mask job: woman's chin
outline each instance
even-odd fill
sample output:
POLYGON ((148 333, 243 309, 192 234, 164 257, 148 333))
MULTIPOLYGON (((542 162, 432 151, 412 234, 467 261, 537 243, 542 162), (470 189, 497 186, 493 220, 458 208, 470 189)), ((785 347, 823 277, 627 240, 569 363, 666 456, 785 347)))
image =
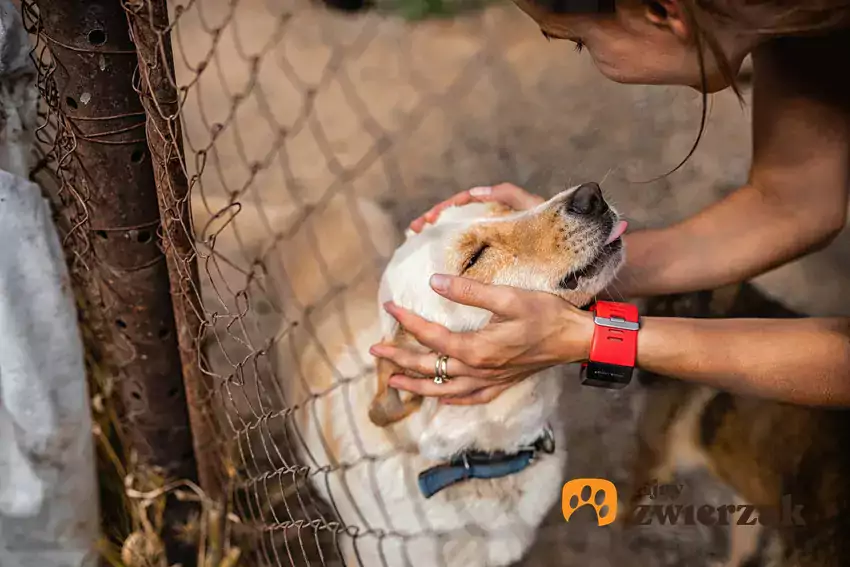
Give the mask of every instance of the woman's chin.
POLYGON ((708 78, 704 86, 700 77, 694 77, 664 73, 653 73, 646 70, 635 70, 625 69, 594 59, 594 63, 599 72, 608 79, 619 84, 664 86, 677 86, 690 87, 701 93, 704 89, 707 95, 726 90, 731 84, 721 76, 708 78))
POLYGON ((622 84, 643 85, 671 85, 677 83, 664 80, 665 78, 654 73, 650 70, 643 67, 636 68, 632 66, 624 65, 621 59, 616 56, 610 57, 606 57, 604 53, 600 54, 591 49, 587 49, 596 69, 606 78, 614 82, 622 84))
POLYGON ((622 84, 648 84, 641 75, 631 72, 616 65, 610 64, 603 59, 595 56, 591 51, 591 57, 595 67, 604 77, 614 82, 622 84))
POLYGON ((625 69, 593 59, 596 67, 603 76, 612 81, 620 84, 639 85, 680 86, 686 84, 669 77, 648 73, 642 70, 635 70, 625 69))

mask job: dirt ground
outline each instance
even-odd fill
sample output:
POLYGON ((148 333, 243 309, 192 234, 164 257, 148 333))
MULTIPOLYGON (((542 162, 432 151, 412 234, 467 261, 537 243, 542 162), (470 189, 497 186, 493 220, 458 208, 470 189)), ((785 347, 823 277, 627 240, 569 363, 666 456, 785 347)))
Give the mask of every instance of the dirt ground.
MULTIPOLYGON (((498 6, 462 18, 413 24, 374 14, 346 18, 308 5, 265 0, 200 0, 189 3, 176 22, 175 48, 179 84, 188 86, 184 111, 187 156, 191 166, 207 162, 196 191, 209 195, 247 188, 247 195, 267 203, 311 204, 336 191, 372 197, 392 211, 400 227, 440 198, 476 185, 510 181, 547 195, 581 181, 600 180, 607 195, 636 227, 667 225, 702 209, 745 181, 750 152, 749 109, 728 92, 711 97, 709 124, 697 153, 681 170, 657 182, 638 183, 669 171, 686 155, 700 124, 700 96, 689 89, 613 85, 596 72, 588 55, 575 53, 568 42, 546 42, 535 25, 512 6, 498 6)), ((618 525, 606 530, 591 525, 588 513, 566 524, 555 509, 524 566, 702 566, 725 555, 723 529, 649 528, 624 533, 618 525)), ((592 476, 627 482, 626 464, 633 441, 636 387, 618 393, 582 389, 573 378, 563 404, 571 428, 568 478, 592 476)), ((850 282, 846 259, 850 240, 843 234, 835 244, 811 257, 761 277, 757 284, 790 306, 812 314, 850 314, 850 306, 838 292, 850 282)), ((694 501, 720 502, 729 495, 701 478, 686 480, 694 501)))

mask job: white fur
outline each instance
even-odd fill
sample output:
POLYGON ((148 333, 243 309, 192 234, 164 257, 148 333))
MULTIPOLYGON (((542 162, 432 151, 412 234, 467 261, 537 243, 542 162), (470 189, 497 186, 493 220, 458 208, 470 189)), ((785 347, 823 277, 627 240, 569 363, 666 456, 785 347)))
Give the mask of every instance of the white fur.
MULTIPOLYGON (((416 235, 409 234, 382 275, 379 292, 369 296, 376 281, 362 283, 361 289, 347 289, 334 309, 312 315, 306 338, 290 332, 277 346, 278 376, 282 375, 292 416, 303 444, 298 444, 303 463, 320 471, 312 477, 314 488, 334 507, 343 524, 356 532, 355 537, 339 537, 347 565, 494 567, 512 564, 521 558, 533 541, 535 531, 560 494, 566 460, 564 429, 556 410, 562 388, 556 371, 544 371, 521 382, 488 404, 476 406, 439 406, 434 399, 426 399, 421 408, 407 418, 387 428, 376 427, 366 414, 377 387, 370 346, 394 334, 397 323, 380 308, 389 299, 455 331, 483 328, 491 316, 489 312, 449 302, 429 288, 429 276, 444 271, 456 236, 474 223, 486 222, 486 207, 478 204, 445 210, 437 224, 416 235), (447 488, 427 500, 419 493, 416 475, 467 448, 510 451, 534 441, 548 424, 555 430, 556 453, 539 456, 532 465, 520 473, 496 480, 470 480, 447 488), (347 323, 354 327, 355 344, 351 345, 340 329, 347 323)), ((370 230, 390 226, 387 217, 375 207, 360 207, 370 230)), ((505 283, 532 289, 546 288, 540 275, 526 272, 505 283)), ((395 235, 370 234, 372 242, 389 242, 395 235)), ((616 266, 598 278, 609 279, 616 266)), ((591 282, 601 288, 607 281, 591 282)))

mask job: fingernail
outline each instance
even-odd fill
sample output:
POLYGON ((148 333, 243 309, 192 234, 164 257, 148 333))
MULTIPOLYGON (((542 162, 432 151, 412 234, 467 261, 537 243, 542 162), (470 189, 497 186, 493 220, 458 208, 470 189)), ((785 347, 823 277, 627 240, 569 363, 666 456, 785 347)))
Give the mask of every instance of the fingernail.
POLYGON ((392 301, 388 301, 383 304, 383 308, 388 312, 392 313, 392 311, 394 307, 394 305, 392 301))
POLYGON ((401 386, 401 380, 396 376, 398 375, 395 375, 391 376, 388 382, 389 385, 397 388, 400 384, 401 386))
POLYGON ((439 274, 433 274, 430 279, 430 284, 432 288, 436 291, 440 292, 444 292, 448 289, 449 283, 449 279, 447 276, 439 274))
POLYGON ((478 186, 480 187, 475 187, 469 190, 469 194, 473 196, 485 196, 491 194, 492 190, 492 187, 486 186, 478 186))
POLYGON ((379 356, 379 355, 381 351, 379 346, 375 345, 371 347, 370 346, 369 352, 374 356, 379 356))

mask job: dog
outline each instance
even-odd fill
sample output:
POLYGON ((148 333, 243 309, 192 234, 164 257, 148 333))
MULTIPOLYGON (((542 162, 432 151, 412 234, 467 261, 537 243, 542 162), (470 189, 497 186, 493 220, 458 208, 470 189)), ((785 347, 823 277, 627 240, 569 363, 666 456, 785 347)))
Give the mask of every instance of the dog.
MULTIPOLYGON (((416 235, 410 231, 386 263, 383 251, 401 241, 388 215, 369 200, 347 201, 313 214, 313 232, 325 248, 319 255, 300 245, 261 254, 289 276, 274 278, 279 301, 292 309, 286 318, 300 318, 297 327, 287 323, 273 349, 276 376, 282 383, 301 462, 312 468, 312 486, 334 510, 341 524, 339 543, 346 565, 496 567, 509 565, 521 559, 534 540, 536 529, 561 493, 567 456, 563 425, 557 411, 561 387, 558 370, 550 369, 529 377, 485 405, 450 406, 392 389, 388 379, 400 369, 387 360, 375 360, 368 352, 372 344, 384 342, 427 351, 380 307, 388 300, 455 331, 471 331, 485 326, 492 315, 487 311, 450 302, 430 289, 429 278, 434 272, 461 275, 478 281, 552 293, 577 306, 585 306, 613 279, 625 255, 620 237, 626 226, 593 182, 563 191, 534 209, 516 212, 499 205, 477 203, 446 209, 435 223, 416 235)), ((260 224, 248 217, 242 222, 243 234, 260 224)))
MULTIPOLYGON (((638 376, 645 389, 645 403, 639 422, 638 450, 632 480, 637 488, 652 483, 670 484, 675 475, 706 468, 715 478, 735 491, 738 500, 731 514, 731 543, 727 566, 757 565, 760 558, 787 567, 834 567, 850 565, 850 484, 850 411, 800 406, 725 392, 643 372, 638 376), (742 518, 751 508, 758 512, 749 519, 742 518)), ((688 317, 768 317, 795 318, 801 315, 768 298, 749 284, 729 286, 715 291, 664 297, 649 301, 645 310, 646 315, 688 317)), ((643 523, 638 510, 645 509, 637 492, 632 497, 630 519, 632 525, 643 523)))

